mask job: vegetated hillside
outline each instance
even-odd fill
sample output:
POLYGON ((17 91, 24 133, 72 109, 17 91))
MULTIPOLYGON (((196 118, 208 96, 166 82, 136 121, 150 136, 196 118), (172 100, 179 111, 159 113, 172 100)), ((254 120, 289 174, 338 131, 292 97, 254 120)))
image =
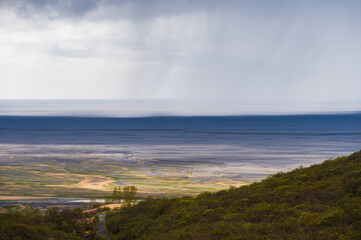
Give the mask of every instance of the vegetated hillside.
POLYGON ((102 239, 96 232, 99 224, 99 219, 95 216, 93 212, 87 212, 79 208, 71 210, 67 208, 63 209, 55 208, 48 208, 44 214, 40 213, 39 209, 24 205, 14 205, 0 208, 0 240, 44 240, 53 239, 62 240, 89 239, 93 240, 102 239))
POLYGON ((287 173, 279 173, 252 185, 211 193, 203 193, 194 198, 188 197, 169 199, 165 198, 157 199, 149 198, 132 207, 124 208, 118 213, 109 213, 106 220, 108 232, 112 233, 114 239, 361 239, 361 151, 348 156, 326 161, 320 164, 305 168, 299 168, 287 173))

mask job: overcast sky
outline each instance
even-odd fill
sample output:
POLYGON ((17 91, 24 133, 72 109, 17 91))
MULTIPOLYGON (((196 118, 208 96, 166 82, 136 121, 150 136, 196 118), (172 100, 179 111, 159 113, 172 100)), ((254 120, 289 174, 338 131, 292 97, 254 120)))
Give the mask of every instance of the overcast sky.
POLYGON ((321 102, 325 105, 344 102, 361 103, 361 1, 257 1, 200 1, 196 0, 180 1, 163 1, 67 0, 63 1, 29 0, 0 0, 0 99, 146 99, 159 100, 163 99, 210 102, 219 104, 252 102, 265 103, 286 103, 293 102, 306 105, 315 102, 321 102))

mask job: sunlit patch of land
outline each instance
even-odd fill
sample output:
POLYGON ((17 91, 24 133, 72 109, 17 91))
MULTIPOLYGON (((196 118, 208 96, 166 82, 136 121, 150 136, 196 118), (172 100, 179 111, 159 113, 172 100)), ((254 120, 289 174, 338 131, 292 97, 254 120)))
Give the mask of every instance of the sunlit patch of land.
POLYGON ((39 197, 29 196, 0 196, 0 201, 4 201, 17 200, 34 200, 39 199, 39 197))
POLYGON ((239 186, 248 184, 248 182, 243 181, 222 176, 222 174, 215 172, 207 172, 206 170, 213 167, 199 164, 175 166, 163 164, 149 163, 138 158, 132 158, 126 161, 116 161, 104 158, 95 154, 89 154, 71 159, 33 157, 2 152, 0 155, 1 160, 0 179, 0 195, 5 196, 32 196, 61 197, 101 197, 108 196, 115 186, 134 185, 138 187, 140 196, 145 196, 149 195, 158 196, 173 196, 194 195, 206 191, 215 191, 227 188, 230 186, 239 186))

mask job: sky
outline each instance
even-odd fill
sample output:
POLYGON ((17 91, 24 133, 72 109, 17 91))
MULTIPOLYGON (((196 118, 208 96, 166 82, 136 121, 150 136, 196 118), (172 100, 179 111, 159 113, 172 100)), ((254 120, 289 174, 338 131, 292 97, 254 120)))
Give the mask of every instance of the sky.
POLYGON ((27 0, 0 0, 0 99, 79 99, 105 100, 109 99, 147 101, 150 108, 161 101, 186 102, 182 107, 190 109, 193 103, 200 109, 212 109, 216 112, 226 108, 238 112, 246 111, 241 106, 254 106, 261 111, 291 110, 296 106, 301 111, 312 109, 361 110, 361 1, 328 1, 256 0, 252 1, 182 0, 169 1, 153 0, 63 0, 27 0))

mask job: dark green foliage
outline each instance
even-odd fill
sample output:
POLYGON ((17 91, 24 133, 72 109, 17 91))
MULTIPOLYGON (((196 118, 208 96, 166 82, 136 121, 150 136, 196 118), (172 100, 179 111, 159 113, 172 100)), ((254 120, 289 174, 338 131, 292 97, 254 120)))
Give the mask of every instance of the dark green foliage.
POLYGON ((98 218, 94 218, 90 213, 85 213, 82 209, 78 208, 73 210, 67 209, 51 208, 47 209, 45 214, 41 214, 38 210, 34 209, 30 210, 27 208, 26 210, 16 211, 10 211, 0 214, 0 239, 8 240, 15 240, 17 239, 21 240, 34 239, 34 240, 61 239, 67 240, 74 239, 98 239, 96 232, 99 222, 98 218))
POLYGON ((122 196, 123 201, 124 199, 124 204, 128 206, 135 203, 136 199, 137 188, 134 186, 125 186, 127 187, 123 187, 122 196))
POLYGON ((137 190, 139 190, 134 186, 126 186, 122 188, 120 187, 114 187, 111 200, 110 198, 106 199, 105 204, 120 203, 124 203, 124 205, 129 206, 135 203, 136 199, 137 190))
POLYGON ((114 189, 112 195, 112 203, 120 203, 122 198, 122 194, 121 189, 120 187, 114 187, 114 189))
POLYGON ((134 206, 125 207, 119 213, 108 213, 106 220, 107 229, 113 235, 113 239, 361 239, 361 151, 350 156, 327 161, 323 163, 306 168, 299 168, 287 173, 280 173, 254 184, 213 193, 207 192, 194 197, 186 197, 174 199, 165 198, 155 199, 151 197, 134 206))

